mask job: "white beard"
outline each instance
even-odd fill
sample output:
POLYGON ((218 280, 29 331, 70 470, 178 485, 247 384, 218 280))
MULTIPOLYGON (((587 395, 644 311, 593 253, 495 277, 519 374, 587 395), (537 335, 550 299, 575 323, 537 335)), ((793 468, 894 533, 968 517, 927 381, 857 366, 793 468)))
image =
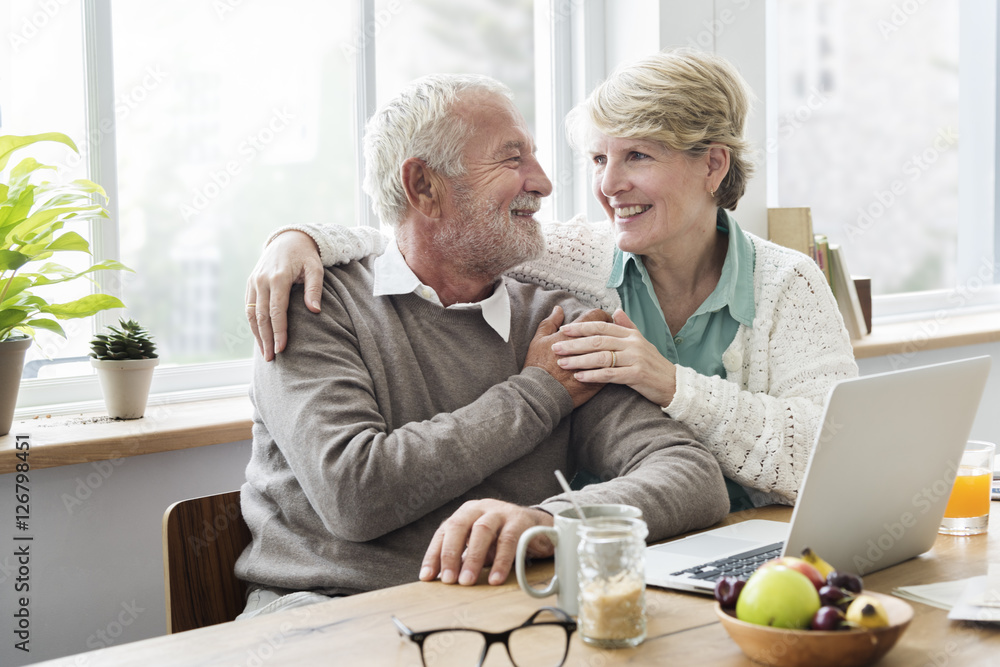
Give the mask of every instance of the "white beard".
POLYGON ((539 197, 527 194, 518 195, 507 210, 503 210, 488 198, 478 197, 468 189, 456 187, 455 202, 458 213, 457 220, 436 230, 432 240, 442 256, 449 257, 462 272, 469 276, 493 279, 500 276, 504 271, 540 256, 544 252, 545 242, 539 225, 534 219, 512 215, 512 210, 537 210, 539 197))

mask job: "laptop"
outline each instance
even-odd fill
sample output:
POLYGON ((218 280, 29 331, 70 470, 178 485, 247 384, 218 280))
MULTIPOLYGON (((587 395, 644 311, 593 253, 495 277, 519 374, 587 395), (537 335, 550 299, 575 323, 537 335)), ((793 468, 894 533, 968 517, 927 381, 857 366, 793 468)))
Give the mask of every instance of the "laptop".
POLYGON ((745 578, 764 560, 780 556, 799 556, 807 546, 835 568, 865 575, 926 552, 934 543, 960 459, 978 408, 991 364, 989 355, 963 360, 845 380, 834 385, 827 399, 823 419, 790 522, 750 520, 646 548, 646 582, 654 586, 711 594, 717 579, 727 574, 745 578))

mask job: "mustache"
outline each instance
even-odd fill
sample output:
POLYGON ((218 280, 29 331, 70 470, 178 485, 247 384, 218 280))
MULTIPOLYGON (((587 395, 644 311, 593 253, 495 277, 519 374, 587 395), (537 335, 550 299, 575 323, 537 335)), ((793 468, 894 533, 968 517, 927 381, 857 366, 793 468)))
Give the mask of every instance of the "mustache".
POLYGON ((525 211, 532 213, 536 213, 540 209, 541 201, 541 197, 527 193, 523 193, 516 196, 510 205, 510 211, 512 212, 516 210, 525 211))

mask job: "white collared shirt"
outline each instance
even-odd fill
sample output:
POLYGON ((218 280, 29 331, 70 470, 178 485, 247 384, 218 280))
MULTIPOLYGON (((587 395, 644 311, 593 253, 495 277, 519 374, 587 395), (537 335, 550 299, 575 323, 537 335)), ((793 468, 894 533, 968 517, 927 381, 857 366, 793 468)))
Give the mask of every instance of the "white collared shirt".
MULTIPOLYGON (((376 258, 373 265, 374 281, 373 295, 380 296, 414 293, 424 299, 438 305, 443 305, 434 289, 421 283, 407 264, 394 238, 388 244, 385 252, 376 258)), ((478 302, 472 303, 457 303, 447 307, 453 309, 480 309, 484 319, 490 327, 498 333, 505 342, 509 341, 511 317, 509 295, 502 277, 496 282, 492 295, 478 302)))

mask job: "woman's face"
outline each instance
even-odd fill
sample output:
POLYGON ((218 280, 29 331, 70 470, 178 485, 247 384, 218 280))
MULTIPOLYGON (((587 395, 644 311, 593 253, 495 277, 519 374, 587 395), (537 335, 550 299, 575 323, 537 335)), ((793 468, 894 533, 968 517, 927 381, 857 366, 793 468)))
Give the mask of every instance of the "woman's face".
POLYGON ((673 245, 675 249, 694 243, 715 229, 716 206, 709 192, 711 188, 709 159, 692 157, 685 153, 672 150, 655 141, 610 137, 596 132, 589 152, 594 168, 593 191, 614 226, 617 244, 622 250, 646 256, 660 254, 673 245))

